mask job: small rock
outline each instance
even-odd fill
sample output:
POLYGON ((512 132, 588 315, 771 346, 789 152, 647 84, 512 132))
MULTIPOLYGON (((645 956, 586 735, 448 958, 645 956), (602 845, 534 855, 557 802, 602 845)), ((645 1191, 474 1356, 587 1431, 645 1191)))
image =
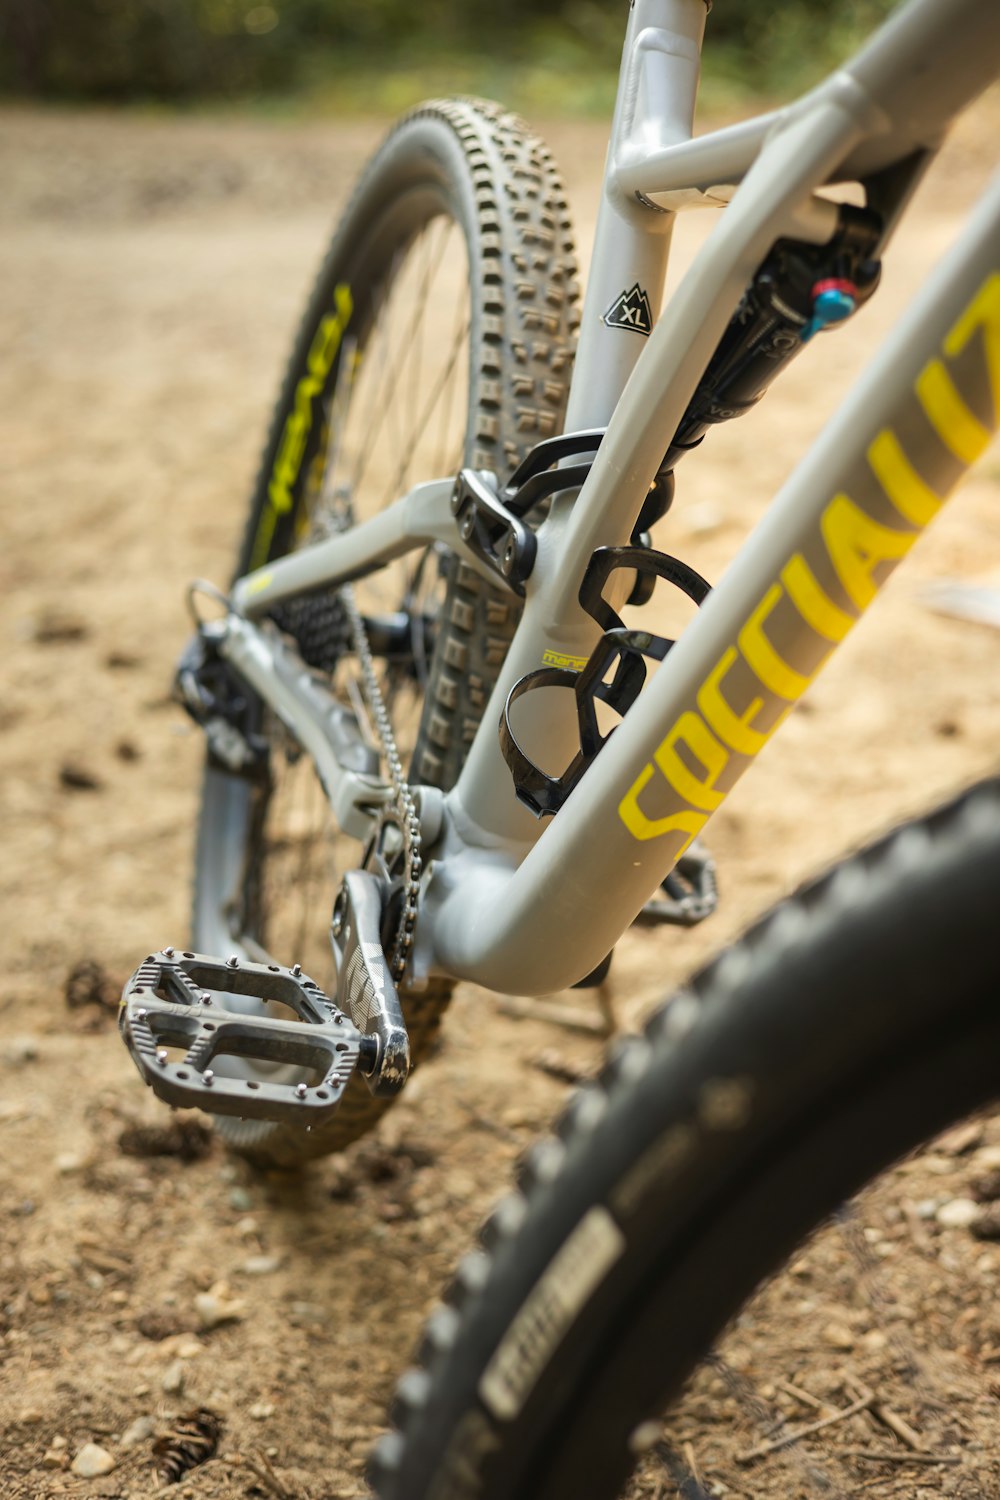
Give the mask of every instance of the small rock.
POLYGON ((55 1158, 56 1171, 61 1175, 71 1175, 79 1171, 86 1164, 85 1158, 74 1153, 62 1153, 55 1158))
POLYGON ((100 789, 103 784, 100 778, 88 768, 79 763, 71 761, 65 761, 59 769, 59 782, 65 789, 77 791, 95 791, 100 789))
POLYGON ((263 1420, 268 1418, 273 1415, 275 1409, 273 1403, 262 1400, 255 1403, 249 1408, 248 1413, 251 1418, 255 1420, 263 1420))
POLYGON ((180 1341, 176 1348, 177 1358, 183 1360, 189 1360, 202 1354, 204 1346, 196 1337, 188 1337, 180 1341))
POLYGON ((44 1420, 44 1412, 38 1408, 32 1407, 25 1407, 18 1412, 17 1421, 26 1425, 34 1425, 44 1420))
POLYGON ((993 1203, 981 1210, 971 1227, 973 1235, 977 1238, 985 1240, 1000 1240, 1000 1203, 993 1203))
POLYGON ((190 1320, 182 1317, 171 1308, 153 1309, 144 1310, 137 1318, 136 1323, 137 1331, 146 1339, 157 1342, 162 1342, 178 1335, 190 1333, 190 1320))
POLYGON ((930 1220, 936 1217, 940 1204, 940 1200, 933 1198, 929 1198, 917 1201, 914 1205, 913 1210, 915 1217, 922 1220, 930 1220))
POLYGON ((971 1198, 956 1198, 947 1201, 940 1206, 936 1214, 936 1221, 945 1227, 954 1228, 969 1228, 980 1216, 980 1207, 971 1198))
POLYGON ((82 619, 59 609, 44 610, 34 623, 32 636, 35 643, 45 645, 79 641, 85 639, 89 634, 87 626, 82 619))
POLYGON ((319 1326, 325 1324, 328 1320, 327 1312, 322 1306, 305 1301, 293 1301, 290 1306, 288 1320, 291 1325, 297 1327, 319 1326))
POLYGON ((162 1378, 161 1384, 164 1392, 171 1395, 179 1395, 183 1391, 186 1375, 183 1362, 178 1358, 169 1365, 162 1378))
POLYGON ((242 1213, 249 1211, 253 1206, 253 1200, 251 1195, 244 1187, 235 1187, 227 1194, 230 1207, 242 1213))
POLYGON ((978 1202, 983 1203, 992 1202, 1000 1198, 1000 1170, 993 1169, 974 1178, 970 1184, 970 1194, 978 1202))
POLYGON ((194 1307, 202 1328, 208 1330, 229 1322, 241 1320, 245 1315, 246 1305, 243 1299, 233 1297, 227 1283, 218 1281, 209 1291, 197 1294, 194 1299, 194 1307))
POLYGON ((238 1221, 235 1226, 236 1231, 242 1238, 251 1238, 257 1235, 259 1228, 258 1222, 253 1216, 248 1216, 238 1221))
POLYGON ((14 1066, 18 1066, 38 1060, 40 1053, 39 1041, 37 1037, 30 1035, 23 1035, 11 1039, 7 1044, 4 1055, 7 1062, 14 1066))
POLYGON ((845 1325, 834 1321, 828 1324, 824 1330, 823 1336, 826 1343, 832 1347, 846 1351, 854 1348, 856 1340, 852 1331, 845 1325))
POLYGON ((244 1271, 250 1275, 266 1275, 278 1270, 281 1264, 281 1257, 274 1255, 256 1255, 248 1258, 243 1264, 244 1271))
POLYGON ((982 1147, 976 1152, 973 1165, 979 1170, 986 1171, 994 1169, 1000 1169, 1000 1145, 988 1145, 982 1147))
POLYGON ((121 1438, 121 1446, 126 1449, 134 1447, 152 1437, 156 1430, 156 1424, 153 1417, 146 1415, 134 1419, 126 1429, 121 1438))
POLYGON ((107 1474, 115 1468, 115 1459, 107 1450, 94 1443, 87 1443, 78 1452, 71 1465, 72 1471, 81 1477, 94 1478, 107 1474))
POLYGON ((696 537, 711 535, 725 525, 726 519, 725 512, 716 504, 709 499, 687 505, 684 514, 684 522, 690 535, 696 537))
POLYGON ((938 1138, 935 1144, 935 1150, 954 1156, 961 1155, 980 1145, 984 1132, 984 1123, 979 1121, 961 1123, 951 1128, 938 1138))

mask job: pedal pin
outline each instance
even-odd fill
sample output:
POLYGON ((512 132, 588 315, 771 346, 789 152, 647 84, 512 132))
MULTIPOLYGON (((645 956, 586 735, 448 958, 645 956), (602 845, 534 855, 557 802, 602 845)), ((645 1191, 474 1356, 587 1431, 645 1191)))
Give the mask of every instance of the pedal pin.
POLYGON ((174 957, 175 949, 171 946, 163 949, 164 956, 171 960, 174 957))
POLYGON ((239 960, 238 956, 234 954, 227 959, 227 967, 236 968, 239 966, 239 960))
POLYGON ((213 1084, 214 1078, 214 1073, 211 1069, 207 1069, 202 1073, 203 1082, 209 1087, 213 1084))
POLYGON ((302 969, 301 964, 295 963, 292 967, 292 972, 295 977, 298 978, 302 975, 302 969))
POLYGON ((307 1095, 308 1091, 307 1085, 304 1083, 299 1083, 294 1090, 299 1099, 305 1099, 307 1095))
POLYGON ((168 1058, 167 1050, 163 1048, 159 1048, 156 1052, 156 1060, 161 1066, 166 1065, 168 1058))

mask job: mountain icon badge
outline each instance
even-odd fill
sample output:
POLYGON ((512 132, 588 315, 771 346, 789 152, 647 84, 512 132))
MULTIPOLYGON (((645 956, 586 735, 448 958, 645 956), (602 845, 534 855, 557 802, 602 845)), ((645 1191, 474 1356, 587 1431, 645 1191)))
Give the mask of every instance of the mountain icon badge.
POLYGON ((631 289, 621 294, 603 315, 603 322, 610 327, 619 327, 637 332, 644 336, 648 336, 652 328, 652 318, 648 295, 636 282, 631 289))

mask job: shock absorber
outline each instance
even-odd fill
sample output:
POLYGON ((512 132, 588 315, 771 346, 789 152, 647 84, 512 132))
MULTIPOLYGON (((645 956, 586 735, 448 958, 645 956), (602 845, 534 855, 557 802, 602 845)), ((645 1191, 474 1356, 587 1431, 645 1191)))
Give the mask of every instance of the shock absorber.
POLYGON ((711 426, 738 417, 755 405, 775 378, 816 333, 847 318, 874 293, 882 268, 875 256, 883 228, 880 216, 865 208, 841 204, 837 231, 827 244, 820 246, 786 239, 778 240, 749 284, 696 389, 675 434, 639 518, 635 534, 646 532, 668 510, 673 494, 673 470, 683 455, 699 445, 711 426))

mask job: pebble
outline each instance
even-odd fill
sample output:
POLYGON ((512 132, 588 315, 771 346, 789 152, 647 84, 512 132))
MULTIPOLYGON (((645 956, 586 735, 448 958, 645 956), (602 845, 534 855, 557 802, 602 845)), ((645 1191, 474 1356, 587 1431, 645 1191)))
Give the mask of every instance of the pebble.
POLYGON ((256 1420, 263 1420, 273 1415, 275 1409, 273 1404, 267 1401, 261 1400, 250 1406, 248 1413, 250 1417, 256 1420))
POLYGON ((984 1123, 980 1122, 965 1122, 953 1127, 940 1136, 935 1144, 937 1150, 953 1156, 965 1154, 981 1144, 984 1133, 984 1123))
POLYGON ((923 1220, 929 1220, 936 1217, 940 1204, 940 1200, 935 1198, 929 1198, 918 1201, 914 1206, 913 1212, 917 1218, 923 1220))
POLYGON ((282 1259, 276 1255, 256 1255, 247 1258, 243 1265, 244 1271, 250 1275, 264 1275, 269 1274, 279 1269, 282 1259))
POLYGON ((295 1301, 290 1304, 288 1321, 294 1326, 317 1326, 325 1324, 328 1320, 328 1315, 326 1310, 323 1306, 306 1301, 295 1301))
POLYGON ((4 1055, 7 1062, 14 1066, 18 1066, 30 1062, 36 1061, 40 1054, 39 1039, 34 1035, 23 1035, 18 1037, 11 1038, 5 1049, 4 1055))
POLYGON ((144 1415, 133 1420, 126 1429, 121 1438, 121 1447, 126 1448, 131 1448, 136 1446, 152 1437, 156 1429, 156 1424, 152 1416, 144 1415))
POLYGON ((956 1198, 943 1203, 938 1209, 936 1215, 937 1222, 946 1227, 953 1228, 968 1228, 978 1219, 981 1211, 979 1205, 969 1198, 956 1198))
POLYGON ((229 1191, 228 1198, 230 1207, 242 1213, 248 1212, 253 1206, 253 1199, 248 1190, 242 1187, 234 1187, 229 1191))
POLYGON ((41 1409, 33 1407, 25 1407, 18 1412, 17 1421, 24 1424, 35 1424, 44 1420, 44 1413, 41 1409))
POLYGON ((208 1292, 198 1293, 194 1299, 195 1310, 202 1327, 207 1330, 214 1328, 228 1322, 237 1321, 245 1316, 246 1304, 243 1299, 232 1297, 228 1284, 224 1282, 216 1282, 208 1292))
POLYGON ((689 535, 696 537, 711 535, 725 525, 726 519, 725 512, 716 504, 709 499, 693 503, 686 507, 684 521, 689 535))
POLYGON ((824 1330, 823 1336, 826 1343, 835 1348, 843 1350, 853 1349, 856 1341, 854 1335, 851 1330, 841 1323, 831 1322, 824 1330))
POLYGON ((107 1450, 94 1443, 86 1443, 75 1456, 71 1466, 73 1472, 81 1477, 93 1478, 105 1475, 115 1468, 115 1459, 107 1450))
POLYGON ((183 1391, 186 1375, 185 1369, 181 1360, 177 1359, 169 1365, 162 1378, 161 1384, 164 1392, 171 1395, 179 1395, 183 1391))

